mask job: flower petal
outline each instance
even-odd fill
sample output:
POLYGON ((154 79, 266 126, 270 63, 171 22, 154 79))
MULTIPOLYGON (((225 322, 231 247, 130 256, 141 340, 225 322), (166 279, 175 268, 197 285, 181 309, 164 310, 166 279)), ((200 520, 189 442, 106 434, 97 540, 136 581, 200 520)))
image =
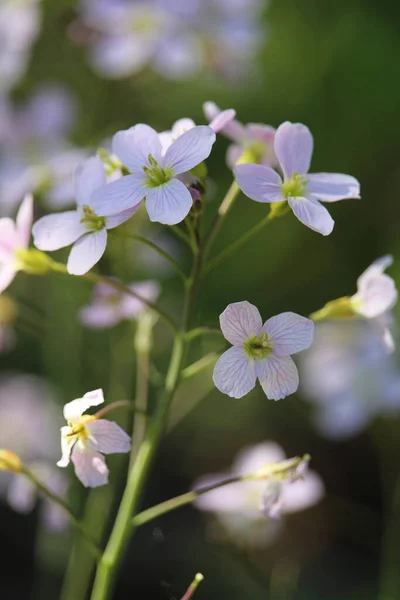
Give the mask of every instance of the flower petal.
POLYGON ((246 301, 230 303, 219 317, 221 330, 225 338, 233 345, 241 344, 251 336, 258 334, 262 326, 262 321, 258 308, 246 301))
POLYGON ((244 349, 240 346, 234 346, 222 354, 215 366, 213 374, 213 380, 217 388, 223 393, 235 398, 240 398, 247 394, 254 388, 256 381, 256 374, 254 362, 245 354, 244 349))
POLYGON ((145 124, 138 124, 129 129, 117 132, 113 138, 112 147, 113 151, 120 159, 125 166, 133 173, 142 173, 143 166, 150 166, 148 160, 149 154, 158 162, 161 157, 161 144, 157 132, 152 128, 145 124))
POLYGON ((288 202, 296 217, 305 225, 311 229, 325 236, 330 234, 332 232, 334 225, 334 221, 325 207, 321 205, 318 201, 311 198, 290 198, 289 196, 288 202))
POLYGON ((370 279, 375 279, 377 275, 382 274, 387 268, 393 264, 393 255, 386 255, 376 260, 360 275, 357 281, 357 287, 360 292, 364 287, 368 285, 370 279))
POLYGON ((5 263, 6 262, 14 260, 14 250, 18 245, 18 235, 14 221, 11 218, 5 217, 0 219, 0 261, 5 263))
POLYGON ((299 379, 297 368, 293 360, 288 356, 279 356, 272 355, 261 361, 256 361, 256 371, 262 387, 268 398, 274 400, 279 400, 293 393, 298 389, 299 379))
POLYGON ((89 408, 93 406, 97 406, 104 403, 104 397, 102 388, 97 390, 91 391, 87 393, 81 398, 76 399, 70 402, 65 405, 63 410, 64 418, 69 422, 74 423, 79 421, 83 413, 89 408))
POLYGON ((314 323, 309 319, 292 312, 284 312, 267 320, 262 329, 267 332, 268 336, 272 342, 274 353, 278 355, 289 355, 309 348, 313 340, 314 332, 314 323))
POLYGON ((216 138, 215 132, 209 126, 197 126, 182 134, 176 139, 167 150, 161 164, 173 168, 174 174, 180 174, 188 171, 196 166, 207 158, 210 154, 216 138))
POLYGON ((34 244, 39 250, 50 251, 56 250, 68 246, 73 243, 88 232, 86 228, 80 221, 80 215, 78 211, 67 211, 67 212, 51 214, 41 218, 33 225, 32 232, 34 240, 34 244))
POLYGON ((93 449, 104 454, 121 453, 129 452, 131 447, 131 440, 129 435, 118 425, 114 422, 104 419, 89 422, 86 426, 91 435, 90 444, 93 449))
POLYGON ((115 215, 130 209, 138 205, 144 198, 146 194, 145 181, 145 177, 144 173, 137 173, 137 174, 125 176, 113 182, 107 184, 95 192, 93 196, 91 206, 99 216, 106 216, 115 215))
POLYGON ((308 471, 303 479, 300 479, 294 482, 283 485, 281 500, 282 502, 282 511, 285 513, 292 513, 307 509, 320 501, 323 497, 325 492, 323 483, 318 474, 312 471, 308 471))
POLYGON ((313 197, 314 199, 326 202, 333 202, 351 198, 356 199, 360 198, 360 185, 356 178, 349 175, 333 173, 317 173, 308 175, 307 191, 307 195, 313 197))
POLYGON ((73 246, 69 255, 67 266, 67 269, 70 274, 77 275, 82 275, 88 272, 101 258, 105 251, 107 243, 107 230, 104 228, 97 232, 89 233, 78 240, 73 246))
POLYGON ((189 118, 181 118, 174 123, 171 130, 172 138, 172 142, 182 135, 196 126, 195 122, 189 118))
POLYGON ((182 221, 188 215, 193 203, 190 193, 184 184, 175 177, 165 184, 154 188, 148 188, 146 195, 146 208, 151 222, 159 222, 166 225, 174 225, 182 221))
POLYGON ((107 484, 109 471, 104 458, 100 453, 88 450, 80 447, 78 443, 74 447, 72 454, 72 461, 74 464, 76 475, 85 487, 93 488, 107 484))
POLYGON ((26 194, 24 199, 18 211, 16 218, 16 228, 18 235, 19 243, 23 248, 27 248, 29 245, 33 219, 33 198, 32 194, 26 194))
POLYGON ((232 122, 235 118, 237 112, 233 109, 229 109, 222 111, 217 115, 210 121, 209 126, 216 133, 218 133, 225 130, 232 122))
POLYGON ((37 501, 37 488, 30 480, 25 477, 14 476, 7 490, 7 500, 11 507, 17 512, 26 514, 32 511, 37 501))
POLYGON ((129 209, 123 211, 117 214, 108 216, 106 219, 106 229, 112 229, 120 225, 128 220, 137 212, 141 205, 140 203, 135 206, 129 209))
MULTIPOLYGON (((233 141, 238 142, 242 142, 245 138, 245 128, 238 120, 233 120, 228 123, 226 123, 224 128, 218 130, 222 133, 227 137, 233 141)), ((203 104, 203 111, 206 118, 210 122, 216 120, 221 113, 228 111, 223 111, 213 102, 209 101, 203 104)))
POLYGON ((234 171, 238 185, 245 195, 258 202, 278 202, 286 199, 281 192, 281 187, 282 181, 278 173, 269 167, 264 165, 252 164, 240 164, 235 166, 234 171))
MULTIPOLYGON (((57 466, 64 468, 68 466, 70 462, 70 457, 72 450, 72 448, 76 440, 75 436, 67 436, 70 432, 70 427, 65 426, 61 428, 61 445, 62 455, 61 459, 57 462, 57 466)), ((65 409, 68 405, 64 406, 64 416, 65 414, 65 409)))
POLYGON ((85 306, 80 310, 79 315, 80 322, 88 328, 99 329, 112 327, 121 321, 122 317, 119 306, 111 305, 106 303, 93 304, 85 306))
POLYGON ((396 288, 394 280, 389 276, 383 273, 377 273, 374 277, 370 277, 366 280, 364 280, 358 292, 351 298, 355 311, 366 318, 376 318, 392 308, 396 304, 398 297, 398 292, 396 288))
POLYGON ((75 194, 78 207, 79 206, 87 205, 91 206, 92 197, 95 191, 103 186, 107 183, 103 164, 99 156, 95 156, 86 160, 80 165, 77 166, 75 170, 75 194))
POLYGON ((281 165, 285 178, 290 178, 294 172, 301 175, 308 173, 310 165, 313 149, 313 138, 309 128, 302 124, 298 123, 285 122, 278 127, 275 135, 274 146, 275 153, 281 165))
POLYGON ((3 265, 0 264, 0 293, 2 293, 11 283, 15 277, 17 272, 13 266, 9 264, 3 265))

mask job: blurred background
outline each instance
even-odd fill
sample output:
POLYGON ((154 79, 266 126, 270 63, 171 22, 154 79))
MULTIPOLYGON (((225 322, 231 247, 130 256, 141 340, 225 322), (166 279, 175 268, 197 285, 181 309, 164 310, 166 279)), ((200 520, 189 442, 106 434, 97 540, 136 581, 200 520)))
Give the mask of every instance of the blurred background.
MULTIPOLYGON (((218 326, 218 317, 228 303, 245 299, 257 305, 264 318, 288 310, 308 315, 332 299, 356 292, 356 279, 373 260, 388 253, 395 257, 390 276, 400 281, 398 220, 400 79, 398 74, 400 7, 389 0, 367 3, 356 0, 163 0, 146 2, 109 0, 1 0, 0 11, 0 216, 14 215, 25 191, 35 191, 35 217, 73 206, 73 169, 83 157, 108 144, 113 133, 142 121, 160 131, 170 129, 176 118, 189 117, 203 124, 202 103, 211 99, 224 108, 235 108, 239 121, 277 125, 286 120, 307 124, 316 140, 311 171, 352 173, 361 183, 362 199, 328 206, 337 225, 327 239, 302 226, 291 214, 275 222, 208 275, 203 282, 196 309, 196 324, 218 326)), ((135 536, 125 561, 114 598, 121 600, 137 597, 165 600, 180 599, 196 572, 205 574, 196 598, 292 600, 397 600, 400 596, 398 539, 400 534, 399 465, 400 358, 385 353, 374 333, 361 324, 324 324, 318 326, 315 347, 299 356, 300 392, 277 403, 267 400, 259 387, 243 399, 235 401, 213 389, 211 365, 181 386, 172 413, 170 428, 159 452, 143 502, 143 508, 186 491, 203 475, 229 471, 238 452, 261 443, 275 442, 289 457, 309 452, 325 491, 319 501, 276 522, 260 519, 261 536, 241 536, 214 514, 188 506, 144 526, 135 536)), ((111 485, 94 491, 85 490, 69 470, 56 470, 63 404, 101 386, 108 402, 135 396, 135 320, 99 331, 84 327, 78 313, 92 298, 90 282, 54 275, 39 278, 20 274, 0 301, 0 445, 21 454, 59 494, 64 494, 100 540, 107 535, 124 483, 127 457, 110 457, 111 485)), ((83 543, 73 543, 72 532, 63 518, 8 474, 0 473, 0 542, 4 552, 0 567, 0 585, 3 599, 81 599, 81 589, 92 575, 93 563, 83 543), (64 587, 65 575, 75 569, 77 574, 64 587)), ((126 281, 159 280, 161 305, 178 319, 181 309, 182 286, 172 271, 149 250, 127 240, 113 239, 98 269, 126 281)), ((220 135, 208 162, 209 178, 204 220, 209 223, 233 178, 224 160, 229 141, 220 135)), ((241 196, 225 222, 212 252, 217 253, 266 214, 266 207, 241 196)), ((144 210, 128 225, 165 247, 188 270, 191 261, 187 249, 167 228, 149 223, 144 210)), ((162 324, 155 325, 150 408, 170 355, 171 337, 162 324)), ((192 344, 190 362, 226 348, 218 338, 192 344)), ((129 429, 131 417, 122 413, 115 417, 129 429)), ((67 251, 54 256, 65 263, 67 251)))

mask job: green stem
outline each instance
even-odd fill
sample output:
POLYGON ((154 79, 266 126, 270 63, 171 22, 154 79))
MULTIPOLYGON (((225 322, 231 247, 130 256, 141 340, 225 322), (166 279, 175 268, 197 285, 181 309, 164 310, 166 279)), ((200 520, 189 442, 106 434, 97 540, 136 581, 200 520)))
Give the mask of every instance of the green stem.
POLYGON ((199 585, 204 579, 204 577, 201 573, 197 573, 193 581, 184 595, 181 599, 182 600, 190 600, 193 596, 199 585))
POLYGON ((196 338, 205 335, 216 335, 221 336, 222 334, 221 330, 216 328, 208 327, 199 327, 189 331, 186 335, 186 339, 187 341, 191 341, 196 338))
POLYGON ((204 246, 205 250, 205 255, 207 254, 216 238, 217 234, 226 215, 232 206, 240 192, 240 189, 237 184, 235 180, 234 180, 231 185, 226 194, 216 214, 206 235, 205 240, 204 246))

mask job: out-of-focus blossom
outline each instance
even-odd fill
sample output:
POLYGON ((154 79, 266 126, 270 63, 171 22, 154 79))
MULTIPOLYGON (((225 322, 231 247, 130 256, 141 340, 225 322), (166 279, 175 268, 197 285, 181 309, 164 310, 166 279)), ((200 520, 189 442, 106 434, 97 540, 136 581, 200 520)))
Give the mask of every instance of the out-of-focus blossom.
POLYGON ((27 195, 21 205, 18 212, 15 223, 11 218, 4 218, 0 219, 0 293, 4 291, 11 283, 20 269, 18 252, 28 249, 30 239, 33 216, 33 196, 27 195))
MULTIPOLYGON (((146 309, 146 305, 137 298, 119 292, 107 284, 101 283, 94 288, 93 296, 91 303, 83 307, 79 315, 82 323, 87 327, 97 329, 112 327, 123 320, 133 320, 138 318, 142 312, 146 309)), ((160 291, 159 286, 156 282, 150 281, 143 281, 126 286, 135 292, 144 299, 153 302, 157 299, 160 291)))
MULTIPOLYGON (((226 159, 228 165, 232 170, 241 158, 245 162, 250 162, 273 167, 279 165, 274 150, 274 144, 275 130, 272 126, 256 123, 250 123, 245 125, 237 120, 232 120, 220 127, 220 132, 233 142, 235 142, 228 147, 226 159)), ((214 102, 206 102, 203 106, 204 113, 210 124, 214 122, 226 112, 221 110, 214 102)))
POLYGON ((36 247, 41 250, 48 251, 53 251, 73 244, 68 260, 67 267, 69 274, 82 275, 91 269, 100 259, 105 251, 107 243, 107 230, 114 228, 128 220, 138 210, 138 205, 107 218, 99 216, 93 208, 93 196, 95 192, 106 184, 106 176, 103 164, 99 156, 95 156, 86 160, 76 171, 75 178, 75 193, 77 204, 76 210, 52 214, 41 218, 34 225, 32 231, 36 247))
POLYGON ((118 132, 113 139, 113 151, 132 174, 126 176, 101 188, 94 193, 93 206, 99 216, 107 216, 136 207, 145 197, 147 211, 151 221, 171 225, 181 222, 188 214, 193 204, 191 195, 185 184, 178 177, 195 167, 209 156, 216 136, 213 130, 207 126, 197 126, 185 132, 174 141, 163 156, 160 138, 155 130, 144 124, 139 124, 129 129, 118 132))
MULTIPOLYGON (((201 495, 196 499, 195 504, 200 510, 214 513, 219 523, 230 537, 239 545, 262 547, 273 541, 280 529, 280 524, 277 517, 307 509, 321 500, 324 494, 324 486, 319 476, 311 470, 307 470, 302 478, 289 479, 248 480, 230 484, 201 495)), ((195 482, 194 489, 200 489, 223 481, 236 476, 245 476, 253 473, 270 463, 277 463, 286 459, 285 454, 280 446, 272 442, 267 442, 243 449, 235 458, 232 468, 228 472, 203 476, 195 482)))
POLYGON ((14 348, 15 342, 15 334, 12 326, 17 316, 17 307, 14 301, 6 295, 2 294, 0 296, 0 354, 8 351, 14 348))
POLYGON ((315 404, 314 420, 319 431, 327 437, 341 439, 352 437, 365 429, 376 416, 396 414, 400 412, 400 373, 393 358, 382 345, 380 337, 366 322, 360 320, 332 321, 317 323, 314 343, 310 350, 301 356, 300 367, 302 391, 306 399, 315 404))
POLYGON ((108 483, 108 469, 103 454, 123 453, 129 452, 131 445, 130 437, 114 422, 104 419, 98 419, 94 416, 83 414, 88 408, 102 404, 105 400, 101 389, 86 393, 83 398, 76 399, 64 406, 64 416, 69 425, 61 428, 61 439, 62 457, 57 464, 60 467, 67 467, 72 459, 76 475, 85 487, 98 487, 108 483))
POLYGON ((234 398, 241 398, 253 389, 258 378, 265 393, 269 399, 278 400, 292 394, 297 390, 299 381, 297 368, 290 355, 301 351, 311 346, 315 326, 311 320, 291 312, 287 312, 270 318, 263 325, 259 310, 247 301, 230 304, 220 316, 220 324, 223 335, 233 346, 220 357, 215 366, 213 377, 216 387, 222 392, 234 398))
POLYGON ((298 123, 284 122, 276 131, 274 142, 274 149, 284 176, 283 180, 277 172, 267 166, 254 164, 238 164, 234 170, 238 185, 247 196, 254 200, 264 203, 273 203, 287 201, 295 216, 304 224, 311 229, 325 235, 329 235, 333 230, 334 222, 326 208, 318 201, 333 202, 350 198, 360 198, 360 185, 354 177, 348 175, 323 173, 308 174, 313 150, 313 137, 308 127, 298 123))

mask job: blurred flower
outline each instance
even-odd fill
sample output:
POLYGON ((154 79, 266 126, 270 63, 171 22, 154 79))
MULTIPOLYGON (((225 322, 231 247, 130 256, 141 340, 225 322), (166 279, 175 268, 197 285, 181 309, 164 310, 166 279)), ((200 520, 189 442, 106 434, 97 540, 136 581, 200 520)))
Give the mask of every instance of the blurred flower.
MULTIPOLYGON (((83 307, 80 313, 80 319, 83 324, 89 328, 98 329, 112 327, 123 320, 132 320, 137 319, 146 307, 140 300, 131 296, 119 292, 107 284, 101 283, 94 287, 92 302, 88 305, 83 307)), ((143 281, 127 286, 144 299, 153 302, 157 299, 160 291, 159 286, 156 282, 150 281, 143 281)))
MULTIPOLYGON (((289 479, 248 480, 230 484, 201 495, 195 500, 195 506, 201 510, 214 513, 219 523, 235 542, 241 545, 261 547, 273 541, 280 529, 280 523, 276 519, 281 516, 306 509, 320 501, 324 494, 324 486, 320 478, 315 472, 308 470, 302 478, 289 479)), ((235 476, 245 476, 255 472, 269 463, 278 463, 286 458, 282 448, 273 442, 266 442, 244 449, 237 456, 230 471, 201 477, 194 485, 194 489, 200 489, 223 481, 235 476)))
POLYGON ((98 216, 93 208, 93 195, 96 190, 102 188, 106 183, 106 176, 103 164, 100 157, 96 156, 86 160, 76 171, 75 178, 75 192, 77 204, 77 210, 44 216, 34 224, 32 231, 36 247, 45 251, 53 251, 73 244, 68 260, 67 267, 69 273, 76 275, 81 275, 89 271, 100 259, 105 251, 107 243, 107 230, 114 228, 128 220, 138 210, 138 205, 107 218, 98 216))
MULTIPOLYGON (((268 125, 255 123, 251 123, 244 125, 237 120, 232 120, 220 127, 220 132, 233 142, 228 148, 226 158, 229 168, 233 169, 240 159, 246 158, 246 162, 252 162, 274 167, 278 165, 277 159, 274 152, 274 145, 275 129, 268 125)), ((221 110, 214 102, 206 102, 203 106, 204 113, 207 119, 213 123, 226 112, 221 110)))
POLYGON ((314 343, 310 350, 302 354, 300 364, 302 391, 306 398, 315 404, 314 420, 319 431, 326 437, 341 439, 352 437, 367 427, 369 422, 378 415, 388 415, 400 413, 400 375, 393 357, 387 354, 379 336, 366 322, 358 320, 347 321, 332 321, 317 323, 314 343))
POLYGON ((118 132, 113 139, 113 151, 132 173, 99 189, 94 196, 94 208, 99 215, 106 216, 137 206, 145 197, 147 211, 151 221, 171 225, 181 222, 188 215, 193 203, 192 198, 187 188, 178 177, 196 166, 209 156, 215 139, 215 134, 209 126, 197 126, 184 133, 174 141, 163 156, 159 136, 155 130, 145 124, 139 124, 129 129, 118 132))
POLYGON ((4 218, 0 219, 0 294, 8 287, 15 277, 20 268, 19 261, 18 252, 28 249, 30 239, 33 216, 33 196, 27 195, 19 208, 15 223, 11 218, 4 218))
POLYGON ((274 149, 284 175, 284 180, 272 169, 264 165, 248 164, 238 164, 234 170, 238 185, 247 196, 256 201, 272 203, 287 201, 295 215, 306 226, 324 235, 328 235, 333 231, 334 222, 326 208, 321 205, 319 200, 326 202, 335 202, 343 199, 360 197, 360 187, 358 181, 349 175, 324 173, 308 174, 313 148, 313 138, 308 128, 302 124, 285 122, 276 131, 274 143, 274 149))
POLYGON ((129 452, 131 445, 130 437, 114 422, 104 419, 98 419, 94 416, 83 414, 88 408, 102 404, 105 400, 101 389, 86 393, 83 398, 76 399, 64 406, 64 416, 69 425, 61 428, 61 438, 62 458, 56 464, 60 467, 67 467, 72 459, 76 475, 85 487, 98 487, 108 483, 108 469, 103 454, 122 453, 129 452))
POLYGON ((223 335, 233 346, 220 357, 215 366, 213 377, 216 387, 222 392, 234 398, 240 398, 253 389, 258 378, 265 393, 269 399, 279 400, 297 391, 299 382, 297 369, 290 355, 310 347, 313 339, 314 325, 311 320, 291 312, 283 313, 267 320, 263 326, 259 310, 247 301, 230 304, 220 316, 220 324, 223 335))
POLYGON ((15 344, 15 337, 14 330, 12 326, 16 319, 17 315, 17 306, 11 298, 1 293, 0 298, 0 354, 11 350, 15 344))

